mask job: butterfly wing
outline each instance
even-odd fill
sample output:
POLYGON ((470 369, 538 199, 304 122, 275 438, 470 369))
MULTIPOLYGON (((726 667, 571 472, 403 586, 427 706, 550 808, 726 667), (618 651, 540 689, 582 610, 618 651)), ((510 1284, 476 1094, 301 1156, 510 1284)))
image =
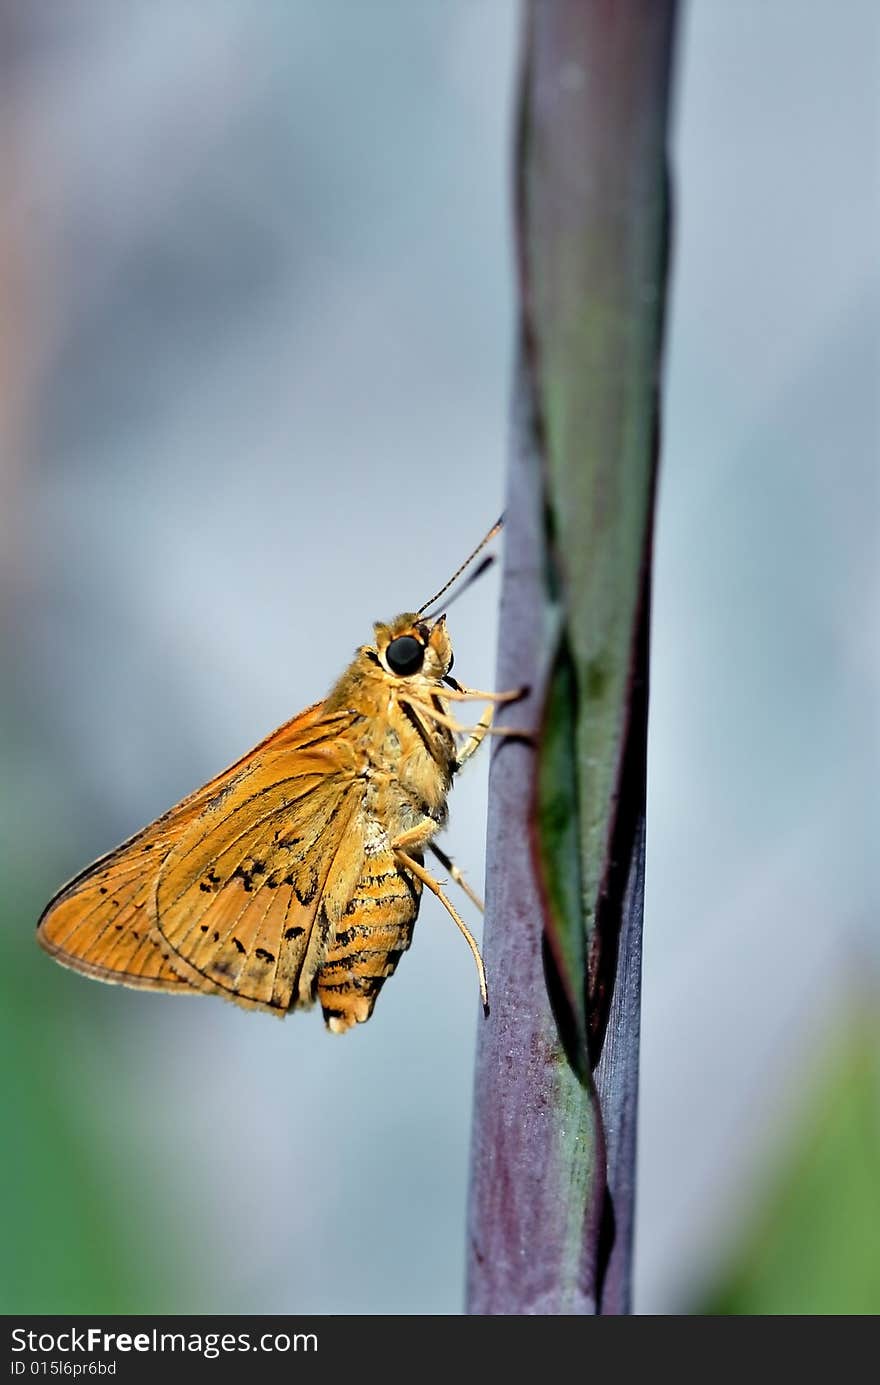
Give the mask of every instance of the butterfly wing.
POLYGON ((290 980, 302 973, 323 886, 355 807, 352 743, 344 737, 354 719, 348 712, 325 716, 319 703, 275 732, 241 760, 74 879, 49 903, 38 925, 38 940, 59 962, 100 980, 177 993, 216 992, 273 1010, 286 1009, 294 990, 290 980), (233 972, 221 969, 226 946, 239 947, 227 941, 243 930, 252 943, 247 965, 233 972), (262 851, 266 872, 247 874, 248 850, 262 851), (252 896, 266 904, 264 922, 255 929, 252 896), (266 983, 265 951, 274 955, 271 989, 266 983), (290 840, 299 837, 297 854, 289 853, 290 840), (214 971, 201 972, 201 963, 214 965, 214 971), (287 867, 280 879, 276 867, 287 867))
POLYGON ((332 768, 314 750, 262 768, 238 782, 223 807, 222 818, 207 829, 202 821, 193 823, 166 859, 157 878, 155 904, 156 929, 176 971, 197 988, 220 994, 245 1006, 283 1013, 293 1006, 311 1004, 314 977, 326 952, 331 924, 322 903, 328 882, 357 872, 364 858, 355 826, 363 796, 363 783, 331 750, 332 768))
POLYGON ((98 979, 144 989, 185 992, 191 988, 170 968, 169 953, 153 935, 148 907, 155 880, 156 867, 168 845, 161 835, 148 828, 76 877, 49 903, 38 925, 38 939, 43 948, 64 965, 98 979))

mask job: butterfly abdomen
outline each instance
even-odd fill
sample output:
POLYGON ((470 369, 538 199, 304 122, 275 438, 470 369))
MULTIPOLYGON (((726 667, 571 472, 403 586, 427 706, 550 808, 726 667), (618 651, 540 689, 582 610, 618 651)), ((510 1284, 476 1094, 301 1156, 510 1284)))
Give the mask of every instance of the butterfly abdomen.
POLYGON ((366 857, 363 871, 353 896, 340 920, 316 979, 316 992, 328 1027, 335 1032, 343 1032, 353 1025, 369 1019, 382 984, 394 971, 401 955, 410 945, 421 892, 421 883, 404 875, 389 849, 366 857))

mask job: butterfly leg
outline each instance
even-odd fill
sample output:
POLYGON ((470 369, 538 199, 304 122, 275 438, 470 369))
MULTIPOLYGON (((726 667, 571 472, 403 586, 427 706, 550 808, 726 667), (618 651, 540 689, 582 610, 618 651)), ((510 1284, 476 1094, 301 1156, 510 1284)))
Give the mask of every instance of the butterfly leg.
POLYGON ((449 855, 431 841, 429 848, 455 881, 481 913, 485 912, 484 904, 482 900, 467 882, 462 872, 449 855))
POLYGON ((524 686, 514 690, 497 693, 467 687, 448 675, 444 680, 449 686, 449 691, 444 690, 443 695, 447 700, 468 701, 484 701, 498 704, 509 703, 521 700, 528 694, 529 688, 524 686))
POLYGON ((438 881, 412 856, 403 847, 408 844, 416 845, 416 835, 420 835, 420 829, 416 828, 409 832, 402 834, 392 846, 396 860, 433 892, 440 900, 464 937, 471 951, 477 966, 481 997, 485 1015, 489 1013, 488 992, 484 965, 476 942, 466 925, 443 891, 438 881))
POLYGON ((483 717, 476 726, 467 726, 440 712, 431 704, 408 695, 403 705, 408 705, 437 723, 458 734, 466 734, 472 737, 480 732, 480 741, 487 734, 499 736, 512 736, 522 740, 532 740, 531 733, 522 729, 506 726, 500 727, 490 724, 483 717))
POLYGON ((469 739, 458 754, 457 761, 455 768, 457 772, 478 748, 491 728, 494 712, 493 706, 489 705, 484 711, 469 739))

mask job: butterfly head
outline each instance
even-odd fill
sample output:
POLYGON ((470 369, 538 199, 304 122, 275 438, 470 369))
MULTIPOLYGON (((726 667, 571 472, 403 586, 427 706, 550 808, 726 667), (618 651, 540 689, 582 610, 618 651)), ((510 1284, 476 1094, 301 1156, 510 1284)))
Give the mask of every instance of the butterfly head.
POLYGON ((375 652, 382 667, 395 677, 406 678, 420 675, 426 679, 440 682, 449 672, 453 663, 453 653, 444 614, 432 622, 424 619, 417 613, 403 613, 387 624, 378 622, 374 626, 376 640, 375 652))

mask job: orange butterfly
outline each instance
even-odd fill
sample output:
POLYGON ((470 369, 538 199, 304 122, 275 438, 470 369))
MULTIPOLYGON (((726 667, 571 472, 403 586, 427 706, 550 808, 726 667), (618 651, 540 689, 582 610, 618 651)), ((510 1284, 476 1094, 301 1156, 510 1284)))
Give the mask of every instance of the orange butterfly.
POLYGON ((246 1007, 281 1015, 319 1000, 328 1028, 339 1033, 369 1019, 382 985, 410 944, 423 885, 439 896, 468 941, 477 963, 484 1006, 488 1006, 484 968, 475 941, 423 861, 423 850, 430 847, 463 886, 461 874, 431 840, 446 821, 446 801, 454 776, 489 732, 516 734, 491 725, 493 704, 513 700, 519 693, 491 694, 462 687, 449 673, 454 659, 444 614, 433 620, 422 613, 441 597, 500 527, 500 520, 454 576, 421 610, 375 625, 375 642, 364 646, 328 696, 280 728, 239 761, 75 878, 49 903, 38 924, 38 941, 60 963, 103 981, 181 994, 217 994, 246 1007), (446 710, 448 701, 482 700, 490 704, 475 727, 462 727, 446 710))

